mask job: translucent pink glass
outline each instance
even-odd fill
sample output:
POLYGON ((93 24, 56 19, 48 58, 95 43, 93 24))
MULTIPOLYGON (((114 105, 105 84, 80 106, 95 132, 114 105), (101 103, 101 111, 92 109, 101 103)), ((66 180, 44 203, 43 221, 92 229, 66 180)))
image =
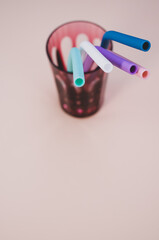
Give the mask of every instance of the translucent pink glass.
MULTIPOLYGON (((65 47, 68 53, 71 47, 77 47, 77 40, 79 36, 86 36, 88 41, 94 44, 96 39, 101 41, 102 37, 105 32, 103 28, 93 23, 85 21, 73 21, 60 26, 52 32, 47 41, 46 48, 52 71, 55 79, 60 101, 61 106, 64 111, 74 116, 79 117, 83 117, 88 116, 96 112, 100 108, 102 104, 104 99, 104 95, 107 79, 108 74, 104 73, 98 66, 95 69, 85 73, 85 85, 79 88, 74 86, 73 81, 73 74, 66 71, 66 63, 64 60, 64 53, 61 42, 65 37, 69 37, 71 40, 71 46, 65 45, 64 49, 65 47)), ((110 42, 108 49, 112 49, 112 42, 110 42)))

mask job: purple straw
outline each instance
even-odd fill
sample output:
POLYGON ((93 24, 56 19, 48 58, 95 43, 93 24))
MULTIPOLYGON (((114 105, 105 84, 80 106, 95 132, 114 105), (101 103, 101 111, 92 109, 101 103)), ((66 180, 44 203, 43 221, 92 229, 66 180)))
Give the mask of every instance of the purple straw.
MULTIPOLYGON (((135 74, 138 70, 138 65, 123 57, 109 50, 103 48, 99 46, 96 46, 96 47, 102 54, 104 56, 115 66, 123 70, 124 71, 128 72, 130 74, 135 74)), ((84 72, 90 71, 90 67, 92 66, 93 61, 87 54, 87 56, 83 64, 84 70, 84 72)))

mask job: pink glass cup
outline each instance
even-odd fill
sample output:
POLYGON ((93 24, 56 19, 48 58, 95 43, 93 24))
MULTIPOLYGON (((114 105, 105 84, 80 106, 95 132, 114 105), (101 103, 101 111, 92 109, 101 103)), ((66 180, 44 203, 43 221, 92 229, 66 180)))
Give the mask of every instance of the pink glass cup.
MULTIPOLYGON (((72 21, 74 22, 69 22, 62 25, 57 28, 52 32, 47 41, 46 48, 47 53, 52 71, 55 79, 61 106, 64 111, 74 116, 79 117, 85 117, 90 115, 98 111, 102 104, 104 99, 105 88, 106 86, 108 74, 104 72, 98 67, 85 73, 85 85, 82 87, 78 87, 74 86, 73 81, 73 74, 68 72, 67 71, 66 66, 67 64, 64 59, 64 51, 61 44, 62 40, 66 37, 70 40, 71 44, 63 46, 65 47, 68 53, 72 47, 79 47, 79 41, 76 40, 80 37, 85 36, 91 43, 96 44, 97 39, 101 42, 103 35, 106 31, 106 30, 96 24, 86 21, 72 21)), ((112 51, 112 43, 111 40, 108 49, 112 51)), ((80 39, 82 42, 82 37, 80 39)))

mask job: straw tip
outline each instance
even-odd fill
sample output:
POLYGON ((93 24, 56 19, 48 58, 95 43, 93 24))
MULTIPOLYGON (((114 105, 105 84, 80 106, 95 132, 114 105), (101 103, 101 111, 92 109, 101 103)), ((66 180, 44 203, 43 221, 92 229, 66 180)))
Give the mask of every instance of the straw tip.
POLYGON ((135 74, 137 71, 137 66, 136 65, 132 65, 130 68, 130 74, 135 74))
POLYGON ((84 79, 80 78, 77 78, 74 83, 75 83, 75 86, 78 87, 82 87, 85 83, 84 79))
POLYGON ((146 69, 140 66, 139 65, 139 69, 137 73, 135 74, 138 76, 143 79, 147 79, 149 76, 149 71, 146 69))
POLYGON ((113 65, 109 63, 106 63, 103 68, 103 69, 106 73, 110 73, 113 69, 113 65))
POLYGON ((143 71, 142 76, 143 79, 147 79, 149 76, 149 72, 150 71, 147 70, 143 71))
POLYGON ((147 40, 145 41, 144 42, 142 46, 143 51, 145 51, 145 52, 150 50, 151 46, 151 43, 147 40))

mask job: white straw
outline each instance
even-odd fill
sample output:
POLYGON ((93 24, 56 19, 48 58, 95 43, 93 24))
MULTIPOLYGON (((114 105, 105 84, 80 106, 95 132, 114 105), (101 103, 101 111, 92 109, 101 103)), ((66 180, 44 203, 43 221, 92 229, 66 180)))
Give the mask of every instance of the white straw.
POLYGON ((85 51, 94 61, 104 72, 108 73, 112 71, 113 67, 112 63, 108 60, 97 50, 95 46, 88 41, 83 41, 82 43, 81 41, 80 48, 81 53, 83 56, 83 51, 85 51))

